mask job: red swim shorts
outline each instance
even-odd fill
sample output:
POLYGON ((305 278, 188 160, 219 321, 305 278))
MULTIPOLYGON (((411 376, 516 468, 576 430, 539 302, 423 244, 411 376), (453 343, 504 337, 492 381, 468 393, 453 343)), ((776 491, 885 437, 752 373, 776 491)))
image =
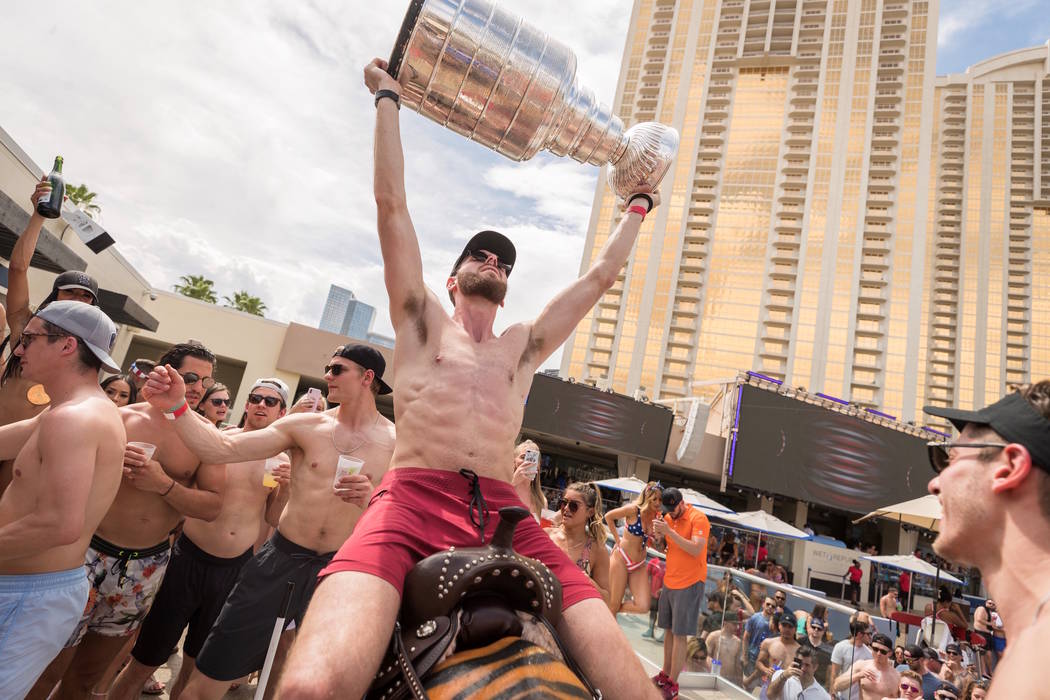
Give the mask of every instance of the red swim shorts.
MULTIPOLYGON (((395 468, 386 473, 351 535, 326 568, 321 571, 320 577, 339 572, 354 571, 374 575, 390 583, 402 594, 405 576, 419 560, 451 546, 472 547, 481 546, 480 532, 471 519, 472 481, 457 472, 420 468, 395 468)), ((600 594, 592 582, 544 532, 533 517, 521 521, 514 532, 513 546, 518 553, 540 560, 549 567, 561 583, 563 594, 563 610, 587 598, 600 598, 600 594)), ((524 506, 511 484, 480 476, 478 480, 486 508, 485 542, 490 542, 499 519, 498 512, 501 507, 524 506)))

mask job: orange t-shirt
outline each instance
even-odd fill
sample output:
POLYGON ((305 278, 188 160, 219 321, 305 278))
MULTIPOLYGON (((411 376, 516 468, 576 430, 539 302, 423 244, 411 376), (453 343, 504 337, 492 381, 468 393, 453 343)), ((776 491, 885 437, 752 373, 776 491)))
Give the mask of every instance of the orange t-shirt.
POLYGON ((674 590, 685 589, 699 581, 707 579, 707 543, 710 527, 708 519, 702 512, 686 503, 684 514, 675 521, 668 515, 663 516, 665 521, 681 538, 691 541, 697 534, 702 536, 704 543, 700 553, 695 557, 688 554, 669 537, 667 537, 666 568, 663 587, 674 590))

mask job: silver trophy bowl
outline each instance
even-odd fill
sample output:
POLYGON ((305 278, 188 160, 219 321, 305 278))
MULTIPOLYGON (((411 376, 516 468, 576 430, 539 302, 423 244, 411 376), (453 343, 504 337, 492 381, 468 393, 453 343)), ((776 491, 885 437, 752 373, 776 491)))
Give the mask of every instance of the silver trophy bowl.
POLYGON ((511 13, 486 0, 411 0, 387 69, 402 85, 402 103, 436 122, 519 162, 529 159, 542 149, 596 166, 611 164, 608 183, 621 199, 634 192, 656 190, 677 152, 678 134, 674 129, 655 122, 641 123, 625 131, 622 121, 594 97, 594 92, 576 81, 577 58, 570 49, 511 13))

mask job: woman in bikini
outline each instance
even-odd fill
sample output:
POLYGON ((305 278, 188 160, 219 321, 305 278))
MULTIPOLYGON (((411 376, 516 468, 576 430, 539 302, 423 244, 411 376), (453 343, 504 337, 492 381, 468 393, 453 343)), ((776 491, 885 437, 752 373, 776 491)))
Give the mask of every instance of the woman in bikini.
POLYGON ((660 515, 662 488, 658 482, 649 482, 634 502, 606 513, 605 520, 617 541, 610 558, 610 591, 609 606, 613 613, 622 612, 643 614, 650 611, 650 591, 646 567, 646 548, 652 535, 653 520, 660 515), (624 518, 625 524, 623 535, 619 535, 614 522, 624 518), (623 594, 629 585, 633 600, 628 603, 623 603, 623 594))
POLYGON ((593 582, 607 604, 609 597, 609 558, 605 543, 608 535, 603 519, 601 499, 597 486, 592 483, 576 482, 566 487, 559 508, 562 517, 560 525, 546 529, 555 544, 564 551, 593 582))

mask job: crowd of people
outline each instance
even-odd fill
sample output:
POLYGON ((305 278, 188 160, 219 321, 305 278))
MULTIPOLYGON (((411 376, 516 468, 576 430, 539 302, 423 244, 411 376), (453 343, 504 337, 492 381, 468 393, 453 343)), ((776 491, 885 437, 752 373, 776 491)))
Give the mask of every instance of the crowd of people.
MULTIPOLYGON (((825 610, 791 611, 782 588, 754 583, 746 595, 728 578, 705 597, 710 523, 676 488, 649 484, 634 502, 605 514, 594 483, 566 483, 554 522, 542 523, 545 499, 536 482, 537 446, 518 443, 524 403, 535 371, 562 343, 618 277, 647 214, 661 202, 657 192, 639 191, 623 201, 624 214, 588 271, 551 300, 535 320, 492 332, 517 256, 511 241, 495 231, 482 231, 468 241, 446 279, 451 315, 423 281, 422 257, 408 210, 398 118, 400 87, 377 58, 363 72, 377 111, 374 181, 379 241, 397 344, 394 386, 387 385, 383 355, 364 345, 338 346, 323 369, 329 405, 311 395, 296 402, 282 380, 264 377, 252 382, 239 427, 227 426, 232 392, 215 381, 215 355, 200 341, 177 342, 153 362, 140 358, 125 375, 111 356, 117 329, 98 305, 98 283, 80 271, 57 276, 51 294, 32 312, 26 273, 43 220, 35 214, 12 251, 7 302, 7 352, 0 401, 0 698, 134 698, 181 642, 182 669, 169 692, 174 698, 218 698, 266 665, 269 693, 291 698, 364 697, 375 679, 395 668, 414 692, 422 692, 397 622, 408 573, 424 558, 493 541, 503 507, 533 511, 512 530, 515 554, 543 562, 547 576, 525 577, 517 615, 554 605, 556 579, 562 605, 551 625, 582 688, 598 688, 608 698, 676 698, 683 669, 711 670, 773 698, 886 698, 1046 697, 1035 670, 1048 641, 1045 586, 1050 570, 1050 382, 1036 384, 979 411, 927 409, 956 423, 960 440, 931 448, 932 482, 946 510, 934 549, 948 560, 979 567, 1002 608, 989 601, 973 623, 981 631, 1010 630, 1010 645, 997 662, 994 684, 974 673, 961 645, 902 647, 896 666, 894 639, 874 631, 866 612, 851 619, 850 636, 830 648, 825 610), (650 679, 616 621, 616 614, 654 614, 652 629, 663 631, 663 665, 650 679), (376 396, 392 392, 396 427, 377 410, 376 396), (647 565, 647 547, 657 543, 666 551, 664 567, 647 565), (389 648, 398 650, 398 662, 380 669, 389 648)), ((790 577, 756 543, 743 560, 765 561, 764 575, 778 585, 790 577)), ((465 574, 470 562, 457 572, 443 570, 432 596, 441 599, 465 574)), ((410 632, 422 640, 438 629, 431 619, 410 632)), ((735 543, 723 538, 711 551, 739 556, 735 543)), ((950 623, 950 599, 932 613, 950 623)), ((42 180, 32 203, 49 192, 42 180)))

